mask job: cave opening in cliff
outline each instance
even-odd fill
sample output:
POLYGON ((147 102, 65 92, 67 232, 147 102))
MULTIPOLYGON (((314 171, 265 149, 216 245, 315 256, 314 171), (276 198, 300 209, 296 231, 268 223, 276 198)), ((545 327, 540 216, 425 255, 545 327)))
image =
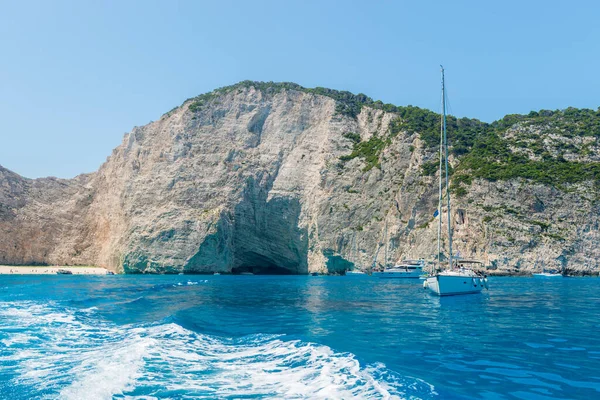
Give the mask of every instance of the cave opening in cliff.
POLYGON ((231 269, 233 274, 250 273, 257 275, 288 275, 293 274, 292 270, 288 267, 278 265, 271 259, 263 255, 252 252, 245 252, 239 259, 239 264, 231 269))

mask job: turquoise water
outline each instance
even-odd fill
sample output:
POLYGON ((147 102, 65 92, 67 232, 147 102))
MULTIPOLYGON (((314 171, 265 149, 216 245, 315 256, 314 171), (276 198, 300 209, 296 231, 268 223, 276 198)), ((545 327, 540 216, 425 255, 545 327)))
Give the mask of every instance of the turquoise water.
POLYGON ((577 399, 600 398, 600 279, 570 278, 543 281, 529 278, 490 278, 490 291, 481 294, 443 298, 434 297, 422 289, 422 282, 348 277, 263 276, 0 276, 0 399, 56 398, 77 399, 115 398, 345 398, 502 399, 577 399))

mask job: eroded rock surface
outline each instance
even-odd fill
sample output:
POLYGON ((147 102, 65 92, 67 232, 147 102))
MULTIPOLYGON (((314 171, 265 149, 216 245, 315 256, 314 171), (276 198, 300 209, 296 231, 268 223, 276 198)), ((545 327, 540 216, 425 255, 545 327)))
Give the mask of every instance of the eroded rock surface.
MULTIPOLYGON (((389 258, 435 258, 437 227, 432 215, 437 206, 437 177, 423 175, 423 164, 434 159, 436 152, 422 143, 419 133, 405 131, 389 136, 390 124, 398 115, 365 105, 355 116, 340 112, 336 100, 328 96, 292 89, 269 91, 246 85, 214 94, 200 102, 191 100, 146 126, 133 128, 97 172, 67 180, 51 178, 29 180, 0 167, 0 264, 78 264, 95 265, 129 273, 198 272, 229 272, 286 273, 333 272, 352 267, 365 268, 375 262, 384 263, 383 243, 387 243, 389 258), (351 154, 356 143, 380 137, 387 140, 374 166, 362 156, 343 161, 339 158, 351 154)), ((581 182, 562 189, 521 179, 492 182, 475 178, 464 195, 454 197, 455 248, 464 257, 478 257, 499 271, 521 273, 545 267, 561 266, 576 274, 600 271, 600 211, 597 188, 593 182, 581 182)), ((597 146, 584 156, 597 158, 597 146)))

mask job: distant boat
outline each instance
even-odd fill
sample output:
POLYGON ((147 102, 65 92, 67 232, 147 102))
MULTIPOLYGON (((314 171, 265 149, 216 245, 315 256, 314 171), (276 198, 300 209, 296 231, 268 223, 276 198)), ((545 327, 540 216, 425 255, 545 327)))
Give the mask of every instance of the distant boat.
POLYGON ((71 275, 74 273, 72 271, 64 269, 58 269, 56 272, 56 274, 60 274, 71 275))
POLYGON ((438 208, 434 216, 439 218, 438 223, 438 260, 437 265, 431 276, 426 279, 423 284, 424 288, 431 290, 435 294, 441 296, 480 293, 485 286, 487 289, 487 278, 469 268, 470 264, 477 261, 472 261, 468 263, 453 262, 452 241, 451 210, 448 165, 448 152, 446 122, 446 102, 444 70, 442 66, 441 70, 442 84, 442 108, 443 110, 441 124, 439 159, 439 187, 438 208), (449 249, 449 261, 446 269, 442 271, 441 258, 441 240, 442 218, 442 177, 445 176, 445 186, 447 202, 448 235, 449 249), (445 173, 444 175, 442 167, 445 166, 445 173), (444 160, 444 164, 442 164, 442 156, 444 160))
POLYGON ((112 271, 107 271, 106 275, 114 275, 116 274, 112 271))
POLYGON ((423 274, 423 269, 425 264, 424 260, 406 260, 392 267, 385 268, 383 271, 373 271, 372 275, 380 278, 389 279, 416 279, 420 278, 423 274))
POLYGON ((346 276, 355 277, 361 277, 368 276, 365 272, 358 270, 348 270, 344 272, 346 276))
POLYGON ((541 273, 536 273, 532 274, 533 277, 542 278, 547 278, 562 277, 564 276, 560 273, 543 272, 541 273))
POLYGON ((212 274, 216 276, 221 275, 219 272, 214 272, 216 273, 212 274))

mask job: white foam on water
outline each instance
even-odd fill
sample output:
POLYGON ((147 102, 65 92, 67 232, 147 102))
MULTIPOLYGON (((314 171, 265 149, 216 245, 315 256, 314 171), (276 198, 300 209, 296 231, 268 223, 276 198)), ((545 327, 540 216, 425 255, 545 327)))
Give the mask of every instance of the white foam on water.
POLYGON ((4 344, 4 346, 9 347, 15 344, 24 344, 29 342, 34 339, 36 339, 32 336, 27 334, 18 333, 14 333, 10 338, 0 339, 0 343, 4 344))
MULTIPOLYGON (((155 369, 162 375, 167 371, 173 376, 166 386, 167 390, 200 393, 208 388, 224 396, 239 396, 251 393, 255 395, 291 398, 306 397, 316 398, 351 397, 361 394, 366 396, 377 393, 391 399, 393 395, 385 385, 378 385, 351 355, 334 353, 329 347, 295 341, 284 341, 270 336, 258 337, 248 341, 219 341, 197 335, 176 325, 169 325, 151 329, 150 335, 162 337, 168 336, 169 340, 159 341, 160 349, 149 363, 163 367, 155 369), (202 379, 194 379, 194 372, 203 372, 202 379), (189 354, 197 354, 190 358, 189 354)), ((159 377, 150 374, 151 379, 159 377)))
POLYGON ((115 327, 91 325, 76 319, 75 312, 57 311, 51 307, 27 303, 2 303, 0 307, 0 314, 12 328, 8 329, 0 328, 0 337, 12 344, 19 343, 14 340, 24 334, 11 332, 15 328, 28 328, 28 336, 34 343, 29 345, 5 349, 0 355, 0 365, 9 365, 14 375, 13 384, 32 390, 27 397, 38 398, 91 399, 110 399, 113 395, 121 393, 133 384, 143 365, 143 360, 148 346, 152 344, 152 339, 140 337, 133 332, 129 334, 115 327))
POLYGON ((132 398, 200 398, 256 396, 262 398, 371 398, 375 399, 430 398, 437 396, 434 387, 421 380, 402 376, 388 369, 382 364, 362 365, 353 354, 336 352, 327 346, 295 340, 285 340, 285 336, 259 335, 235 339, 214 337, 193 332, 176 324, 116 326, 93 317, 92 310, 77 314, 77 310, 63 309, 55 305, 42 305, 24 302, 0 303, 0 315, 10 321, 6 324, 26 329, 30 338, 19 346, 17 336, 25 334, 0 327, 0 337, 15 346, 6 347, 0 354, 0 365, 9 365, 13 376, 11 383, 29 392, 29 397, 76 399, 110 399, 117 395, 132 398))
POLYGON ((174 287, 183 286, 193 286, 198 285, 201 283, 208 283, 208 280, 203 280, 199 281, 195 281, 179 282, 175 284, 171 285, 174 287))
POLYGON ((66 399, 108 399, 115 395, 132 388, 135 381, 140 375, 148 349, 153 343, 152 339, 137 337, 127 338, 125 342, 101 347, 97 350, 89 351, 81 358, 76 366, 70 369, 69 373, 76 377, 75 381, 60 391, 60 397, 66 399))

